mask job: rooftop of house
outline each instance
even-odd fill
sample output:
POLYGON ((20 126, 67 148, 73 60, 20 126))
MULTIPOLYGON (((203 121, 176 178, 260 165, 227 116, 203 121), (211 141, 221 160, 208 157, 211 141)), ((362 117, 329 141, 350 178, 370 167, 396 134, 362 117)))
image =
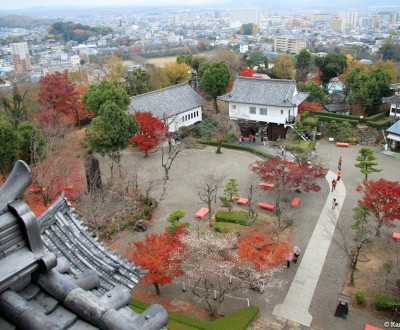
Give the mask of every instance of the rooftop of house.
POLYGON ((399 120, 391 126, 386 130, 388 133, 392 133, 395 134, 400 135, 400 120, 399 120))
POLYGON ((229 93, 219 97, 218 99, 223 101, 240 103, 255 104, 270 106, 290 107, 297 106, 305 100, 309 95, 309 93, 298 93, 296 87, 296 83, 294 80, 278 79, 265 79, 242 77, 239 76, 235 79, 233 87, 229 93))
POLYGON ((32 182, 32 175, 28 166, 23 161, 18 161, 6 182, 0 188, 0 330, 19 329, 41 330, 46 329, 118 329, 125 330, 152 329, 157 330, 163 328, 168 321, 168 315, 161 305, 152 305, 142 314, 138 314, 128 307, 131 297, 131 290, 139 281, 144 273, 126 260, 111 252, 91 234, 63 196, 51 207, 37 219, 27 204, 21 201, 20 197, 32 182))
POLYGON ((155 116, 161 119, 165 118, 169 118, 181 113, 197 108, 205 104, 207 102, 192 89, 188 83, 183 83, 181 84, 175 85, 140 95, 131 97, 131 102, 128 111, 132 113, 137 112, 151 112, 155 116))

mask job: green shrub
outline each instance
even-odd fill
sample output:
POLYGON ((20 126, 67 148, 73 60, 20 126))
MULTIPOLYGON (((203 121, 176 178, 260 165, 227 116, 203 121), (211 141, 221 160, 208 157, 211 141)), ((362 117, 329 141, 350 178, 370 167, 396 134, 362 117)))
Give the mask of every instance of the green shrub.
POLYGON ((300 121, 304 121, 310 114, 310 112, 308 111, 304 111, 300 116, 300 121))
POLYGON ((392 125, 393 121, 392 119, 385 119, 387 120, 373 121, 368 121, 366 122, 367 126, 374 128, 378 130, 379 130, 390 127, 392 125))
MULTIPOLYGON (((223 148, 240 150, 250 152, 264 158, 272 158, 273 156, 258 149, 248 146, 247 146, 236 144, 222 143, 223 148)), ((218 142, 214 140, 197 140, 197 143, 202 144, 214 146, 218 146, 218 142)))
POLYGON ((216 222, 213 227, 214 231, 215 231, 219 233, 224 233, 231 232, 238 233, 246 229, 246 227, 240 224, 224 222, 216 222))
POLYGON ((144 206, 143 211, 145 216, 148 217, 151 215, 153 208, 149 206, 145 205, 147 206, 144 206))
POLYGON ((318 117, 311 117, 304 119, 302 122, 303 126, 308 126, 312 128, 313 128, 317 127, 318 123, 318 117))
POLYGON ((242 225, 247 226, 249 222, 250 218, 249 214, 243 211, 234 211, 230 212, 224 211, 217 211, 215 217, 216 222, 222 222, 233 223, 242 225))
MULTIPOLYGON (((337 118, 330 116, 325 115, 325 112, 324 115, 318 115, 318 117, 319 121, 326 122, 331 123, 329 122, 335 121, 339 123, 348 122, 351 126, 355 127, 360 122, 357 120, 352 120, 344 118, 340 118, 340 117, 337 118)), ((348 117, 350 117, 349 115, 348 117)))
POLYGON ((366 301, 365 297, 364 292, 358 290, 357 292, 356 290, 355 296, 356 300, 359 305, 366 306, 366 301))
POLYGON ((380 293, 375 296, 374 301, 375 308, 380 311, 389 310, 393 308, 394 306, 392 297, 382 293, 380 293))

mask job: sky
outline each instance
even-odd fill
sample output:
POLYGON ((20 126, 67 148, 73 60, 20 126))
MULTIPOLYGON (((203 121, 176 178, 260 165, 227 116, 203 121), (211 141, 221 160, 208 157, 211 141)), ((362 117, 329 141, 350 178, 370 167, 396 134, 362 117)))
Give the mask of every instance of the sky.
POLYGON ((215 3, 215 0, 192 0, 188 1, 182 0, 145 0, 147 1, 139 0, 66 0, 18 0, 14 1, 6 0, 0 0, 0 10, 23 9, 38 6, 53 6, 57 5, 70 6, 86 6, 84 7, 93 6, 143 6, 159 6, 182 5, 205 5, 215 3))

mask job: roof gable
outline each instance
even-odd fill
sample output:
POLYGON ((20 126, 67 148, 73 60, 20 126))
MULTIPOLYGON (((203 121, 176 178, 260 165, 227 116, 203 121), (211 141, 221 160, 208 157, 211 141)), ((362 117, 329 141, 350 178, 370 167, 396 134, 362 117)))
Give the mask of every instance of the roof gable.
POLYGON ((298 93, 297 90, 295 80, 277 79, 264 79, 241 77, 236 77, 233 87, 230 93, 229 93, 218 98, 221 100, 230 102, 243 103, 256 104, 274 106, 292 107, 297 105, 304 101, 308 97, 308 93, 298 93))
POLYGON ((207 102, 193 90, 188 83, 183 83, 151 92, 131 97, 131 103, 128 112, 134 113, 135 112, 151 112, 157 117, 161 119, 165 117, 169 118, 175 115, 201 106, 207 102))
POLYGON ((387 132, 400 135, 400 120, 398 120, 398 121, 387 129, 387 132))

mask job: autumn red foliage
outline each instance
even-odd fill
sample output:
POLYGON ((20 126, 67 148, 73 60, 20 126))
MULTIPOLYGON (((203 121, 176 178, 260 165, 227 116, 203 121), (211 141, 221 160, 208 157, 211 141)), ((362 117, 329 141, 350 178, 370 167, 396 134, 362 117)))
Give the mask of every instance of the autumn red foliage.
POLYGON ((135 115, 140 127, 138 132, 129 140, 131 144, 137 143, 140 150, 145 151, 146 155, 147 156, 150 149, 159 145, 166 140, 166 133, 168 132, 168 128, 163 121, 153 116, 152 112, 137 112, 135 115))
POLYGON ((303 113, 303 112, 308 110, 321 111, 323 110, 323 106, 320 104, 316 102, 312 102, 304 101, 298 107, 298 112, 299 114, 303 113))
POLYGON ((305 192, 314 191, 318 192, 321 188, 317 182, 317 179, 324 178, 327 172, 327 168, 321 165, 315 165, 304 163, 299 164, 287 161, 277 156, 265 161, 257 161, 255 166, 250 169, 257 174, 263 181, 274 184, 276 189, 301 190, 305 192))
POLYGON ((357 191, 363 194, 362 198, 357 202, 360 204, 365 204, 374 216, 378 223, 377 236, 379 236, 379 230, 381 226, 394 227, 393 220, 400 220, 400 182, 396 181, 396 182, 389 181, 382 178, 376 181, 371 180, 365 181, 357 187, 357 191))
POLYGON ((179 239, 181 236, 186 234, 187 232, 183 227, 179 227, 171 237, 167 232, 160 234, 154 234, 146 235, 145 241, 141 242, 135 242, 133 246, 130 243, 127 254, 128 259, 144 269, 148 270, 150 272, 145 275, 142 281, 143 285, 154 285, 158 296, 160 294, 159 287, 165 284, 171 283, 173 279, 183 274, 181 266, 184 256, 184 248, 179 239))
POLYGON ((253 75, 257 72, 249 67, 243 67, 241 70, 239 75, 243 77, 253 77, 253 75))
POLYGON ((94 117, 94 112, 87 110, 86 106, 82 103, 82 95, 87 92, 88 88, 87 86, 83 85, 75 85, 74 87, 76 92, 79 93, 80 97, 78 101, 80 106, 75 109, 75 125, 77 126, 88 121, 94 117))
POLYGON ((70 122, 72 123, 77 120, 77 112, 79 112, 82 107, 80 102, 81 96, 75 89, 75 84, 68 79, 68 72, 66 69, 63 73, 57 72, 49 74, 41 78, 39 82, 39 89, 38 98, 41 105, 39 109, 35 114, 35 118, 39 123, 49 125, 56 126, 70 122))
POLYGON ((253 230, 251 233, 245 236, 241 237, 237 246, 239 256, 245 261, 250 261, 253 265, 255 269, 259 270, 265 268, 270 268, 281 264, 285 262, 287 253, 292 251, 291 246, 286 242, 278 242, 272 239, 263 232, 258 230, 253 230))

